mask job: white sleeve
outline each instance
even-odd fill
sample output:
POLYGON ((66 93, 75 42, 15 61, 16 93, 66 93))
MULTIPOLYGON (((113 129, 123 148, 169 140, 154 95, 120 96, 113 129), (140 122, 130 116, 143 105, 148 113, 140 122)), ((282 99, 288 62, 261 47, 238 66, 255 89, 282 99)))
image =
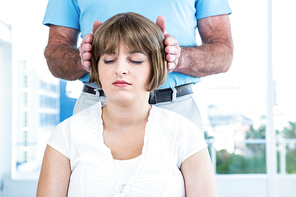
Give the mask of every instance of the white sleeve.
POLYGON ((185 160, 191 156, 207 147, 207 144, 204 138, 204 133, 193 123, 185 118, 180 121, 180 123, 179 130, 177 140, 177 146, 178 162, 177 164, 179 168, 180 168, 182 164, 185 160))
POLYGON ((56 127, 53 131, 47 143, 50 146, 65 156, 69 159, 70 159, 70 145, 71 135, 70 130, 71 128, 68 120, 65 120, 56 127))

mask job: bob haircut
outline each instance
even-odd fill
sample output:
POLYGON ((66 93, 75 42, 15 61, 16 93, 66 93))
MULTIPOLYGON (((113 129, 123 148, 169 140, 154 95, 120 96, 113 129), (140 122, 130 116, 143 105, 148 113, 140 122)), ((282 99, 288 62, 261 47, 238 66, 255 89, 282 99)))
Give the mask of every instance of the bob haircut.
POLYGON ((101 56, 106 53, 113 53, 117 50, 119 50, 119 46, 122 45, 130 50, 138 51, 148 56, 150 60, 152 68, 151 76, 146 91, 151 92, 160 86, 165 82, 167 75, 167 63, 165 58, 164 45, 164 35, 158 26, 147 18, 135 13, 130 12, 115 15, 106 21, 101 25, 99 27, 94 34, 92 45, 91 58, 91 70, 89 82, 96 82, 100 88, 101 86, 99 75, 99 70, 98 63, 101 56))

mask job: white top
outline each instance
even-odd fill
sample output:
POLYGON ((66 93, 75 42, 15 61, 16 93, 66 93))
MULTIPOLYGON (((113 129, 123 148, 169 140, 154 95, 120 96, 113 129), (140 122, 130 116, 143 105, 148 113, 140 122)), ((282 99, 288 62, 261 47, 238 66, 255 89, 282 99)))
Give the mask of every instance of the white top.
POLYGON ((116 196, 155 197, 159 196, 178 197, 185 196, 184 180, 180 168, 184 160, 201 150, 207 147, 203 134, 193 123, 182 116, 173 112, 153 106, 150 111, 148 121, 145 128, 144 145, 142 151, 142 155, 134 159, 125 161, 114 160, 112 156, 111 151, 104 143, 103 134, 103 126, 101 116, 101 104, 99 103, 80 112, 59 124, 53 132, 48 142, 49 145, 67 157, 70 161, 72 174, 71 173, 68 195, 69 197, 116 196), (130 166, 130 171, 127 171, 128 166, 130 166))
POLYGON ((114 158, 114 166, 115 172, 117 176, 122 182, 123 184, 121 189, 119 190, 123 191, 125 188, 126 184, 131 177, 136 173, 138 165, 141 159, 141 155, 137 157, 132 159, 126 160, 115 160, 114 158))

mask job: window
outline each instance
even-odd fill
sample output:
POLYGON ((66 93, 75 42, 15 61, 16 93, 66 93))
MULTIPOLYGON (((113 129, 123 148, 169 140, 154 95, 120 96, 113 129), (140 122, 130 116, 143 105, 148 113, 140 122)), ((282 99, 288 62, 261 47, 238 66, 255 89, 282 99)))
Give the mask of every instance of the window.
POLYGON ((29 112, 25 111, 23 113, 23 127, 28 127, 28 113, 29 112))
POLYGON ((27 75, 24 75, 23 78, 23 88, 27 88, 28 86, 28 79, 27 75))
POLYGON ((296 41, 295 35, 296 31, 295 28, 290 27, 288 20, 284 20, 282 19, 292 17, 292 6, 283 6, 290 1, 285 0, 283 1, 275 1, 274 6, 278 12, 274 12, 274 18, 273 51, 273 77, 275 81, 274 85, 275 91, 274 119, 274 127, 276 131, 277 149, 278 173, 285 175, 285 174, 289 175, 296 174, 296 169, 295 165, 296 157, 296 103, 296 96, 295 91, 296 79, 295 75, 296 69, 296 63, 293 52, 296 41), (285 10, 283 13, 279 10, 285 10))
POLYGON ((29 104, 28 106, 29 102, 28 97, 28 92, 23 92, 23 106, 25 107, 29 107, 29 104))

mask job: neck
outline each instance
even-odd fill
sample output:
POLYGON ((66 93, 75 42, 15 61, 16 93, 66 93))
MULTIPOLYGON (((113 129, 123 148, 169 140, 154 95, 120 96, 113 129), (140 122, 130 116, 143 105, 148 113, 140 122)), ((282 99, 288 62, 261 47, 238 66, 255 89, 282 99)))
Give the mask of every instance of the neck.
POLYGON ((107 100, 107 104, 102 110, 102 117, 104 124, 105 127, 117 129, 117 131, 119 127, 122 130, 128 130, 131 128, 140 126, 147 123, 148 118, 151 107, 147 101, 143 102, 139 101, 132 102, 131 104, 126 103, 124 104, 118 104, 111 102, 107 100))

